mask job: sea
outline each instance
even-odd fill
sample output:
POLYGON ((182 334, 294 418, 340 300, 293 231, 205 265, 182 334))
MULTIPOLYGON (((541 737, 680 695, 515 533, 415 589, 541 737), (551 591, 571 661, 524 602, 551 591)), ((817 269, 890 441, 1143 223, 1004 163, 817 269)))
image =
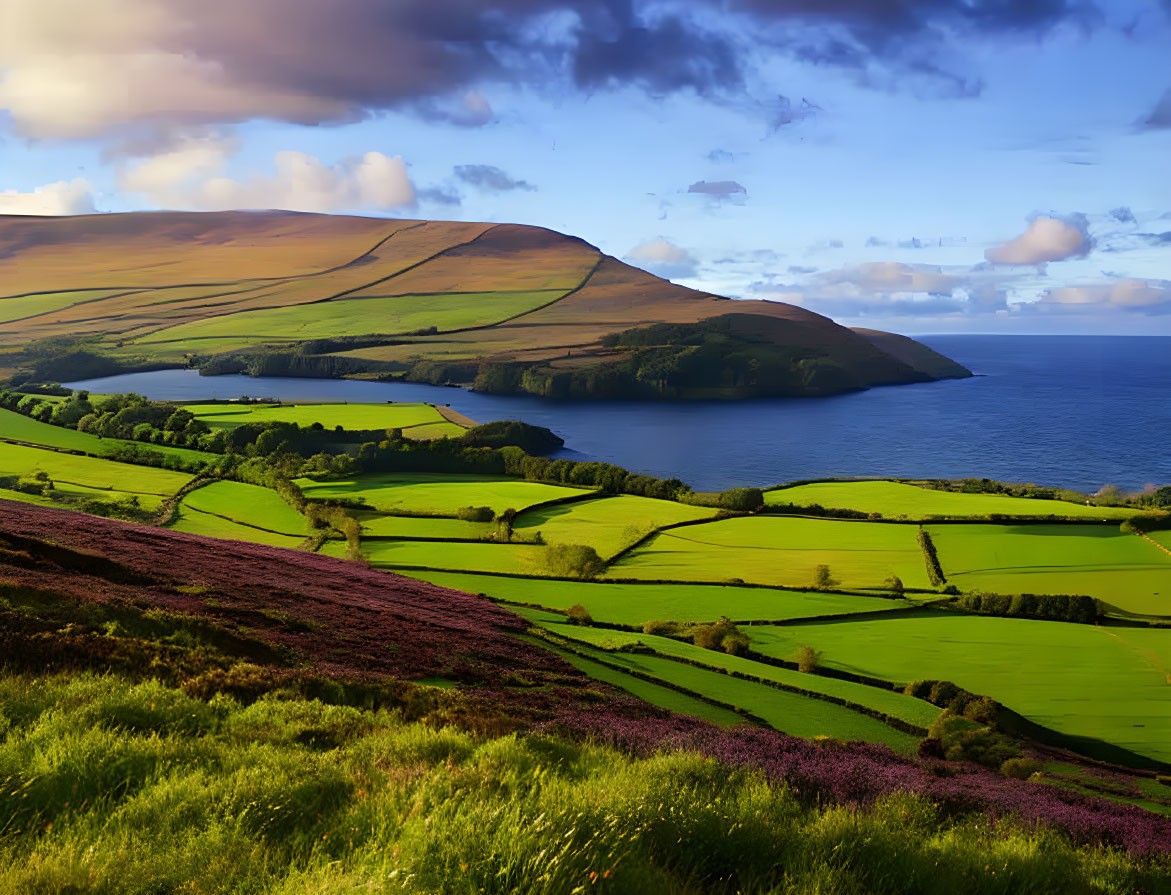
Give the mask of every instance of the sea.
POLYGON ((135 392, 160 401, 268 397, 289 401, 426 402, 447 405, 478 421, 517 419, 549 428, 565 439, 566 448, 555 456, 612 462, 636 472, 678 478, 703 491, 829 477, 986 478, 1060 486, 1091 493, 1110 483, 1129 490, 1171 483, 1171 337, 975 335, 917 336, 922 342, 973 370, 974 378, 875 388, 828 397, 679 402, 560 402, 531 397, 485 395, 458 388, 399 383, 233 376, 205 377, 188 370, 135 373, 68 384, 96 392, 135 392))

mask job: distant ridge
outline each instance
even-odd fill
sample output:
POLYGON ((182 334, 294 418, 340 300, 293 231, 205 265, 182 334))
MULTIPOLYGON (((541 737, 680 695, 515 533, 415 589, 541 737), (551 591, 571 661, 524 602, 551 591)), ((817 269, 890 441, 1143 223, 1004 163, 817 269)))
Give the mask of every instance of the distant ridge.
POLYGON ((621 262, 581 239, 530 225, 382 219, 270 211, 266 212, 153 212, 53 218, 0 216, 0 375, 58 379, 159 366, 195 366, 208 373, 239 372, 274 375, 391 377, 472 385, 481 390, 574 398, 655 397, 671 398, 825 394, 854 388, 971 375, 966 369, 908 338, 867 330, 853 331, 806 309, 778 302, 734 300, 688 289, 621 262))

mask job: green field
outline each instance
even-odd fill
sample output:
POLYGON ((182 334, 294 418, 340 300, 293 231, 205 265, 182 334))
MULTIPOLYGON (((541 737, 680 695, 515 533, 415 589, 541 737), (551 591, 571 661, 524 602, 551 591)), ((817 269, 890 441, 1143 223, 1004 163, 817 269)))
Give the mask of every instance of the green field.
POLYGON ((1008 594, 1027 593, 1085 594, 1096 597, 1128 613, 1171 616, 1171 557, 1141 537, 1120 532, 1117 526, 1029 525, 1007 526, 957 524, 929 527, 947 580, 963 590, 982 590, 1008 594))
POLYGON ((583 605, 595 620, 609 623, 638 626, 649 620, 667 620, 685 622, 712 622, 725 615, 735 620, 781 620, 847 613, 881 611, 909 605, 905 601, 825 593, 724 586, 598 583, 537 580, 442 572, 410 572, 411 576, 445 587, 517 603, 530 603, 562 611, 576 604, 583 605))
POLYGON ((821 505, 828 508, 857 510, 868 513, 879 513, 886 518, 922 519, 927 516, 984 516, 990 514, 1029 516, 1053 515, 1103 519, 1119 519, 1133 516, 1136 511, 1131 508, 1109 507, 1093 507, 1067 501, 1018 498, 994 494, 946 492, 894 481, 874 480, 873 481, 816 483, 772 490, 765 493, 765 504, 821 505))
POLYGON ((514 529, 526 533, 540 532, 547 543, 567 543, 592 545, 602 557, 609 557, 656 529, 669 524, 706 518, 715 515, 714 509, 689 506, 675 502, 628 495, 618 495, 531 510, 516 518, 514 529))
POLYGON ((671 530, 658 535, 618 561, 609 571, 609 577, 717 582, 738 578, 748 582, 799 587, 812 585, 816 565, 829 565, 832 576, 846 588, 879 588, 888 576, 897 575, 907 587, 925 588, 929 586, 924 558, 918 545, 915 526, 782 517, 740 517, 671 530))
POLYGON ((57 498, 62 496, 72 500, 94 499, 112 502, 120 501, 132 496, 136 499, 138 504, 143 510, 154 511, 159 509, 163 500, 162 496, 147 494, 130 494, 126 492, 84 487, 79 485, 55 483, 55 487, 50 496, 31 494, 0 488, 0 498, 47 507, 68 507, 68 503, 57 498))
MULTIPOLYGON (((117 294, 119 290, 88 290, 86 291, 56 292, 0 298, 0 324, 7 324, 16 321, 24 322, 27 318, 62 309, 81 302, 98 300, 117 294)), ((36 325, 33 321, 23 326, 36 325)), ((0 334, 0 341, 5 337, 0 334)))
POLYGON ((320 424, 329 430, 341 425, 346 430, 382 430, 445 423, 445 418, 432 405, 416 403, 350 404, 291 404, 274 405, 264 404, 244 405, 228 404, 185 405, 185 408, 207 423, 212 428, 233 428, 245 423, 289 422, 304 427, 320 424))
POLYGON ((980 617, 925 612, 911 617, 817 623, 784 627, 753 627, 748 630, 754 651, 784 659, 805 643, 821 651, 821 665, 904 683, 917 679, 947 679, 975 693, 990 696, 1030 719, 1062 733, 1104 741, 1162 761, 1171 761, 1171 693, 1165 665, 1137 644, 1148 638, 1164 643, 1167 632, 1151 630, 1130 641, 1130 629, 1113 630, 1091 625, 980 617))
POLYGON ((573 625, 530 616, 530 610, 519 610, 523 614, 559 636, 580 640, 601 649, 616 649, 629 644, 642 644, 667 657, 675 657, 715 668, 755 677, 787 686, 842 699, 886 714, 926 729, 938 716, 941 710, 931 704, 896 691, 820 675, 802 673, 703 648, 671 638, 573 625))
POLYGON ((1147 535, 1150 539, 1168 550, 1171 550, 1171 530, 1164 530, 1151 532, 1147 535))
POLYGON ((294 549, 305 540, 305 536, 291 536, 265 530, 231 521, 218 516, 196 510, 184 504, 180 506, 177 519, 168 527, 173 531, 218 538, 237 540, 285 548, 294 549))
POLYGON ((622 672, 606 665, 591 660, 566 649, 560 649, 543 641, 536 641, 538 649, 551 649, 571 665, 590 677, 623 689, 632 695, 649 703, 671 711, 700 718, 723 727, 732 727, 745 723, 745 719, 733 711, 717 706, 667 687, 622 672))
POLYGON ((81 485, 87 488, 133 494, 166 496, 175 493, 192 478, 189 474, 157 468, 126 464, 108 460, 0 442, 0 475, 31 475, 39 471, 45 472, 55 484, 81 485))
POLYGON ((528 574, 542 574, 545 547, 528 545, 463 542, 438 542, 362 539, 362 554, 373 564, 392 568, 398 566, 418 566, 476 572, 494 572, 528 574))
POLYGON ((145 348, 161 342, 200 340, 248 335, 254 339, 297 340, 311 338, 327 333, 333 338, 377 334, 409 334, 435 327, 441 331, 491 325, 550 303, 563 295, 566 289, 527 292, 490 292, 400 296, 344 299, 234 313, 156 330, 133 344, 145 348))
POLYGON ((462 540, 477 540, 491 533, 495 527, 493 523, 472 522, 448 518, 396 516, 383 515, 365 511, 358 511, 354 513, 361 525, 363 537, 440 538, 462 540))
POLYGON ((860 740, 883 743, 904 754, 913 753, 918 744, 917 738, 897 730, 874 718, 837 704, 655 655, 598 651, 592 654, 608 663, 673 684, 699 695, 752 713, 777 730, 807 738, 823 736, 846 740, 860 740))
POLYGON ((542 502, 589 492, 584 490, 510 479, 496 479, 492 477, 462 474, 387 473, 361 475, 339 480, 317 481, 308 478, 295 481, 307 497, 314 499, 337 498, 364 499, 369 507, 387 512, 428 513, 453 517, 459 508, 467 506, 488 506, 498 513, 508 508, 520 510, 542 502))
POLYGON ((0 434, 3 438, 35 444, 80 451, 97 456, 109 454, 120 448, 129 446, 139 450, 179 457, 187 461, 200 462, 210 462, 217 459, 217 455, 190 449, 118 439, 103 438, 64 427, 41 422, 12 411, 0 408, 0 434))
POLYGON ((307 524, 305 519, 283 500, 276 491, 258 486, 230 481, 218 481, 193 491, 184 498, 183 506, 204 513, 221 516, 229 520, 275 533, 293 536, 303 540, 307 535, 307 524))

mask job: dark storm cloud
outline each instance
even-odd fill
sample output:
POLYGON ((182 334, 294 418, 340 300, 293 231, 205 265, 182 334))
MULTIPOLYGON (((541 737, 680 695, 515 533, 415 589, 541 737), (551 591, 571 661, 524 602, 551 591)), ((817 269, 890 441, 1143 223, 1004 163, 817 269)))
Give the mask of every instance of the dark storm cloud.
MULTIPOLYGON (((876 61, 890 69, 939 80, 957 79, 957 89, 971 89, 967 81, 941 66, 946 41, 976 34, 1037 34, 1065 21, 1089 21, 1089 7, 1066 0, 595 0, 106 0, 101 5, 74 0, 3 0, 16 11, 0 48, 0 99, 18 130, 30 137, 92 137, 143 129, 184 128, 265 119, 305 124, 342 124, 384 109, 400 109, 470 127, 491 121, 492 108, 476 88, 497 82, 542 88, 559 83, 585 90, 633 86, 656 95, 684 90, 718 98, 743 86, 755 49, 788 54, 824 65, 867 72, 876 61), (70 10, 70 28, 59 28, 63 2, 70 10), (60 102, 44 103, 43 96, 63 97, 60 102)), ((1160 105, 1146 126, 1171 125, 1171 98, 1160 105)))
POLYGON ((497 166, 478 164, 456 166, 454 170, 455 176, 464 182, 483 190, 492 192, 527 191, 536 191, 536 187, 526 181, 513 178, 497 166))

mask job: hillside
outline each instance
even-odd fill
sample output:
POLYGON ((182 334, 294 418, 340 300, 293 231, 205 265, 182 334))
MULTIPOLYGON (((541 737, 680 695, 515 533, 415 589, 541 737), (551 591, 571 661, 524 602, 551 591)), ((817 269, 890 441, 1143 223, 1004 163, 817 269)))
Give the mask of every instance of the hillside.
POLYGON ((808 310, 782 303, 725 299, 675 285, 603 254, 580 239, 536 227, 506 224, 374 219, 280 212, 148 213, 57 218, 0 217, 0 376, 22 372, 36 379, 65 379, 154 366, 193 365, 206 371, 309 376, 369 375, 472 385, 481 390, 572 397, 723 397, 824 394, 863 387, 970 375, 967 370, 906 338, 868 331, 853 331, 808 310))
MULTIPOLYGON (((531 800, 543 793, 577 806, 650 783, 663 788, 580 824, 587 832, 608 830, 631 843, 605 859, 618 891, 631 891, 647 857, 679 882, 664 891, 775 891, 767 883, 787 854, 821 840, 801 862, 819 871, 834 863, 861 891, 896 871, 955 876, 941 891, 974 891, 961 876, 998 849, 1035 851, 1038 863, 1005 863, 1003 892, 1029 888, 1038 866, 1066 867, 1075 883, 1084 862, 1110 861, 1111 873, 1139 874, 1117 891, 1138 890, 1166 872, 1083 849, 1104 844, 1156 857, 1171 844, 1171 821, 1133 806, 999 775, 976 765, 900 756, 879 745, 807 741, 750 725, 726 729, 655 708, 579 671, 538 645, 527 622, 485 599, 319 555, 169 532, 0 500, 0 829, 37 832, 0 838, 14 892, 43 890, 15 873, 65 872, 71 843, 118 840, 129 855, 161 855, 148 875, 200 877, 209 867, 191 856, 226 841, 251 850, 251 858, 230 860, 224 872, 292 862, 294 871, 321 860, 362 861, 367 849, 382 849, 423 873, 436 873, 461 854, 473 879, 493 879, 501 864, 473 843, 496 824, 472 819, 466 840, 394 841, 414 817, 442 832, 482 797, 497 811, 536 818, 531 800), (670 831, 675 816, 717 829, 724 847, 695 866, 693 854, 654 851, 658 842, 695 841, 701 829, 670 831), (742 802, 749 815, 774 817, 756 833, 720 816, 742 802), (770 857, 751 882, 735 876, 767 840, 770 857), (183 830, 153 825, 175 798, 184 804, 183 830), (1024 827, 1005 824, 990 838, 987 819, 1012 813, 1024 827), (848 812, 851 833, 832 820, 838 804, 864 808, 848 812), (1068 831, 1069 839, 1027 832, 1036 822, 1068 831), (883 841, 881 862, 849 843, 883 841), (900 835, 911 811, 915 835, 900 835)), ((573 833, 541 826, 508 848, 538 850, 573 833)), ((607 847, 582 848, 559 857, 586 875, 607 847)), ((532 869, 517 865, 498 891, 522 891, 532 869)))

